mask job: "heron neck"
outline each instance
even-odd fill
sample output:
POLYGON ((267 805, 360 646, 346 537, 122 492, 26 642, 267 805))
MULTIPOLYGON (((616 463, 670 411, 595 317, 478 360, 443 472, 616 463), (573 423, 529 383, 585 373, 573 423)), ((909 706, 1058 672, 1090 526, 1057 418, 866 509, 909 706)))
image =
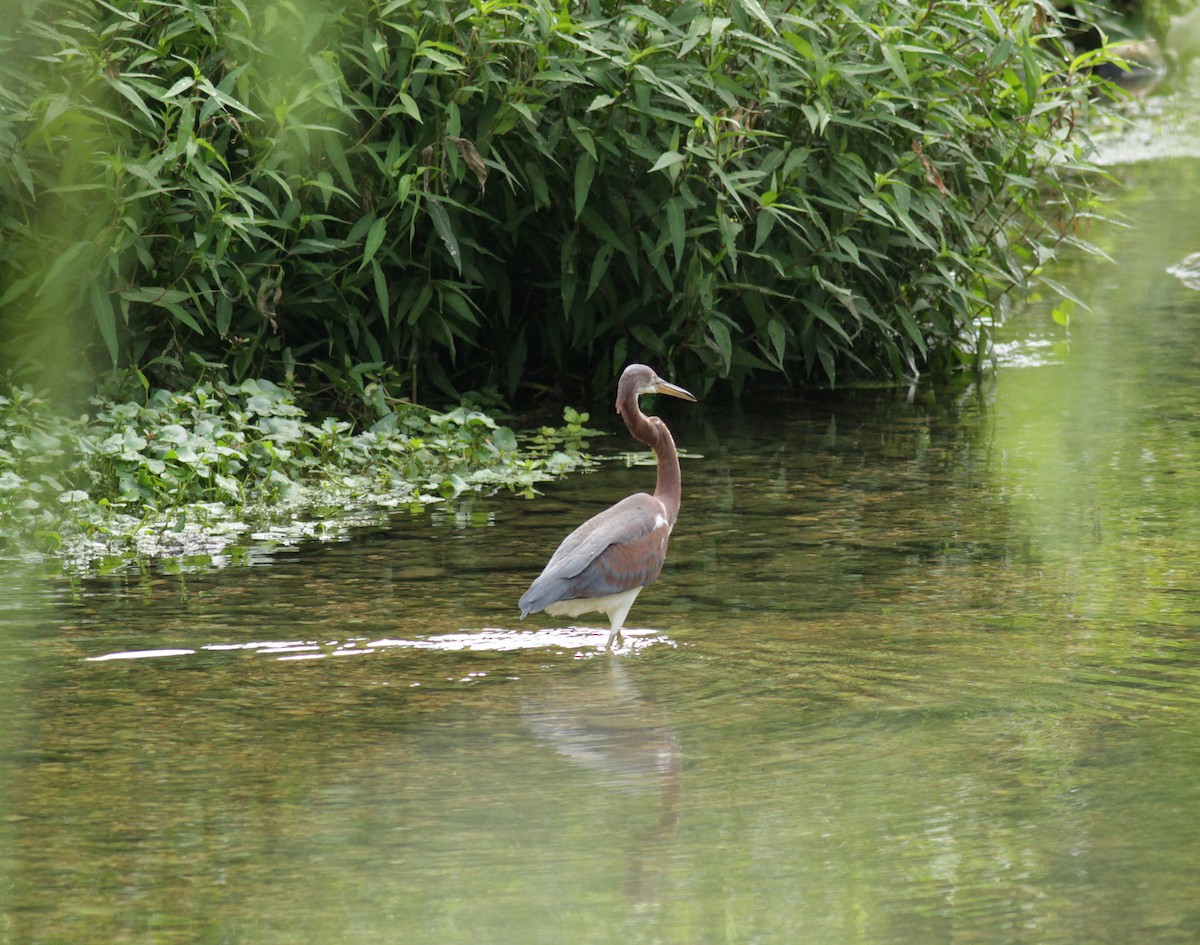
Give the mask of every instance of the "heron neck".
POLYGON ((671 434, 663 422, 646 416, 639 410, 631 417, 626 418, 627 425, 633 437, 653 448, 657 461, 657 478, 654 496, 662 502, 665 507, 668 519, 673 527, 681 501, 681 474, 677 451, 671 434))

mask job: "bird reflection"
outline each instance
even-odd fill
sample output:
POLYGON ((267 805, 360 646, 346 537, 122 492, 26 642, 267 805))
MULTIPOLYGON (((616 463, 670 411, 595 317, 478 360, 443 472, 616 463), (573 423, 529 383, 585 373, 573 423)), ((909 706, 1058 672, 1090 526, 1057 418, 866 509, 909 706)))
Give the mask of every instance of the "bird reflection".
POLYGON ((637 796, 652 794, 658 798, 658 816, 656 822, 632 835, 623 887, 634 906, 653 906, 659 899, 659 891, 669 858, 667 843, 678 830, 683 792, 683 762, 676 734, 664 724, 661 711, 643 701, 620 660, 604 660, 588 666, 558 687, 526 701, 521 712, 536 738, 590 773, 601 786, 637 796))

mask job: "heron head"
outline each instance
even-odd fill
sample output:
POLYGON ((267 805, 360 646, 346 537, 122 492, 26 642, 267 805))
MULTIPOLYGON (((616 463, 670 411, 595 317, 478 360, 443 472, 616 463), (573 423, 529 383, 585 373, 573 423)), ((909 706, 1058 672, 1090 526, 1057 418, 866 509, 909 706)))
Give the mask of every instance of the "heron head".
POLYGON ((654 393, 664 394, 696 403, 696 397, 683 388, 665 381, 648 366, 641 364, 631 364, 624 369, 619 382, 616 409, 619 414, 623 414, 626 407, 635 404, 640 395, 654 393))

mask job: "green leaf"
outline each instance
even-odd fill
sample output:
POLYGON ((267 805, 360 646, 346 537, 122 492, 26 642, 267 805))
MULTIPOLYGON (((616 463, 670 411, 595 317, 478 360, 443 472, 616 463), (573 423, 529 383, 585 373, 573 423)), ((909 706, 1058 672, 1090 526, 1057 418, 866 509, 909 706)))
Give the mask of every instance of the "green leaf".
POLYGON ((909 75, 901 56, 895 47, 885 44, 881 46, 881 52, 885 60, 906 88, 911 88, 911 83, 909 75))
POLYGON ((786 350, 786 327, 781 318, 773 317, 768 324, 768 335, 772 346, 775 365, 781 369, 786 350))
POLYGON ((677 151, 667 151, 660 155, 658 159, 650 169, 651 172, 662 170, 684 161, 685 156, 677 151))
POLYGON ((1052 310, 1051 314, 1054 321, 1061 326, 1065 328, 1069 328, 1072 317, 1076 309, 1076 303, 1074 299, 1064 298, 1059 301, 1052 310))
POLYGON ((567 123, 573 134, 580 145, 594 161, 598 158, 594 137, 590 128, 574 118, 568 118, 567 123))
POLYGON ((365 240, 362 260, 357 271, 362 271, 373 259, 384 239, 387 231, 387 219, 379 216, 371 226, 365 240))
POLYGON ((682 202, 678 197, 667 202, 666 213, 669 233, 675 259, 675 265, 676 271, 682 263, 685 254, 686 238, 686 227, 684 210, 682 202))
POLYGON ((433 226, 446 248, 460 276, 462 269, 461 251, 449 217, 441 202, 436 198, 430 196, 427 200, 428 212, 433 226))
POLYGON ((385 328, 390 330, 391 322, 390 295, 386 278, 378 260, 372 259, 371 264, 373 281, 377 303, 385 328))
POLYGON ((758 0, 737 0, 738 4, 747 13, 765 25, 771 34, 776 34, 776 29, 772 20, 758 0))
POLYGON ((117 365, 119 354, 119 344, 117 334, 117 326, 115 312, 108 294, 101 286, 99 280, 93 279, 90 284, 90 291, 93 314, 102 337, 108 350, 114 367, 117 365))
POLYGON ((605 108, 613 104, 617 99, 613 96, 605 94, 598 94, 593 99, 585 111, 590 112, 605 108))
POLYGON ((196 78, 189 76, 180 79, 171 86, 167 91, 161 94, 163 99, 170 99, 191 88, 196 84, 196 78))
POLYGON ((733 350, 732 341, 728 327, 718 319, 714 319, 708 323, 708 331, 712 343, 720 357, 722 365, 726 366, 731 363, 733 350))
POLYGON ((128 83, 105 75, 105 81, 120 94, 133 104, 136 108, 146 116, 156 128, 159 124, 158 119, 132 87, 128 83))
POLYGON ((92 249, 91 242, 87 240, 75 241, 64 253, 61 253, 46 273, 37 294, 41 295, 60 282, 64 278, 64 274, 74 268, 78 268, 77 262, 82 255, 86 259, 86 253, 92 249))
POLYGON ((892 223, 892 217, 885 206, 879 200, 869 196, 859 194, 858 201, 865 207, 889 223, 892 223))
POLYGON ((574 181, 574 192, 575 218, 577 221, 586 204, 596 169, 596 162, 590 154, 582 154, 575 168, 574 181))
POLYGON ((599 249, 592 263, 591 272, 585 299, 590 299, 595 292, 601 281, 607 273, 614 251, 612 246, 606 244, 599 249))
POLYGON ((224 339, 228 336, 233 310, 232 301, 226 293, 220 292, 217 297, 215 307, 215 321, 219 336, 224 339))
POLYGON ((821 345, 817 351, 818 358, 826 375, 830 386, 836 385, 836 359, 834 353, 826 345, 821 345))
POLYGON ((409 94, 400 91, 397 95, 397 100, 404 111, 419 123, 424 123, 419 108, 415 100, 409 94))

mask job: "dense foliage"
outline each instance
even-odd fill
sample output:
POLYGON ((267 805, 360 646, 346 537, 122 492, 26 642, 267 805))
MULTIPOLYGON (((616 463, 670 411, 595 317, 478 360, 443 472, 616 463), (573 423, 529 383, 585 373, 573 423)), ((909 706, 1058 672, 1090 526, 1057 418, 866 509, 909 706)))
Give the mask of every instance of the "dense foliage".
POLYGON ((82 569, 119 567, 153 558, 192 558, 207 566, 215 554, 246 554, 249 538, 289 544, 308 537, 339 537, 351 526, 379 520, 387 511, 466 494, 506 489, 532 496, 535 486, 587 463, 587 415, 567 409, 562 428, 545 427, 521 436, 478 411, 460 407, 443 414, 412 406, 388 413, 366 430, 334 418, 316 419, 287 391, 268 381, 247 379, 238 384, 202 383, 183 393, 158 390, 133 400, 94 398, 87 414, 70 419, 32 392, 19 388, 0 398, 0 556, 52 553, 68 566, 82 569))
POLYGON ((799 2, 473 0, 469 5, 372 0, 300 0, 253 5, 241 0, 16 0, 0 34, 0 337, 18 379, 40 367, 69 372, 89 342, 92 359, 193 376, 201 358, 226 364, 235 379, 315 367, 337 381, 354 365, 388 366, 409 392, 494 384, 511 394, 523 379, 564 375, 603 382, 634 357, 686 375, 698 387, 764 370, 831 382, 850 369, 900 376, 979 358, 999 293, 1028 289, 1062 243, 1074 241, 1092 200, 1080 122, 1092 82, 1082 61, 1069 59, 1050 3, 974 0, 799 2))

